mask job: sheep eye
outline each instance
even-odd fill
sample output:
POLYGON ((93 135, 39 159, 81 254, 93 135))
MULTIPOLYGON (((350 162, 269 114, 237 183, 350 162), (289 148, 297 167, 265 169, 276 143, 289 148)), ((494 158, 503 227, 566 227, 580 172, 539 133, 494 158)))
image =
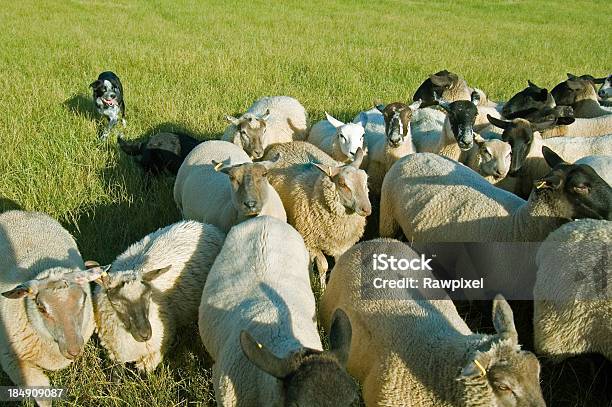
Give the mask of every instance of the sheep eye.
POLYGON ((499 391, 505 391, 503 392, 511 391, 511 388, 508 386, 504 384, 498 383, 496 383, 495 386, 499 391))
POLYGON ((44 305, 37 303, 37 308, 40 313, 44 315, 48 315, 48 313, 44 305))

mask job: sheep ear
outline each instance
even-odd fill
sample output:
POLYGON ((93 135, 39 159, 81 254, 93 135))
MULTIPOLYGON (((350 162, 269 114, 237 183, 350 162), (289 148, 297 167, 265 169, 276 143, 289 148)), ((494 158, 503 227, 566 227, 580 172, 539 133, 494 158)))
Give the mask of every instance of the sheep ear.
POLYGON ((539 89, 540 89, 540 87, 529 80, 528 81, 528 86, 532 88, 539 89))
POLYGON ((285 378, 290 372, 290 366, 287 359, 281 359, 276 356, 263 345, 257 342, 248 332, 243 330, 240 334, 240 344, 243 352, 250 362, 265 372, 279 379, 285 378))
POLYGON ((345 125, 344 124, 344 123, 338 120, 332 116, 325 112, 326 118, 329 123, 336 128, 338 128, 345 125))
POLYGON ((100 280, 104 276, 106 276, 107 272, 110 270, 112 265, 108 265, 103 267, 97 266, 88 268, 87 270, 81 270, 69 273, 64 276, 64 280, 80 285, 86 284, 90 282, 100 280))
POLYGON ((352 335, 352 329, 350 321, 347 315, 342 309, 338 308, 334 313, 331 326, 329 339, 330 341, 330 352, 335 355, 342 366, 346 366, 349 357, 352 335))
POLYGON ((503 339, 510 339, 514 344, 518 344, 518 335, 515 327, 512 309, 502 295, 498 294, 493 301, 493 309, 492 316, 494 328, 499 336, 503 339))
POLYGON ((531 127, 533 131, 542 131, 555 126, 557 120, 555 119, 553 120, 549 120, 537 123, 531 123, 531 127))
POLYGON ((543 146, 542 149, 542 153, 544 158, 546 162, 550 168, 554 168, 558 165, 564 163, 566 163, 562 158, 551 149, 547 146, 543 146))
POLYGON ((473 139, 475 143, 479 145, 479 146, 484 144, 486 141, 480 134, 476 133, 475 134, 473 139))
POLYGON ((478 353, 476 357, 469 361, 467 365, 463 368, 458 379, 458 380, 467 379, 472 379, 478 377, 485 377, 487 374, 487 370, 489 363, 490 357, 485 354, 478 353))
POLYGON ((431 75, 429 78, 434 85, 440 87, 448 87, 452 84, 447 72, 447 75, 441 75, 439 76, 436 74, 431 75))
POLYGON ((605 77, 602 78, 594 78, 593 81, 595 84, 603 84, 607 78, 605 77))
POLYGON ((33 298, 38 294, 38 287, 39 283, 35 280, 31 280, 17 286, 11 290, 2 293, 1 295, 7 298, 12 299, 19 299, 24 297, 33 298))
POLYGON ((94 88, 96 88, 100 86, 101 85, 101 81, 99 80, 97 80, 89 84, 89 87, 94 88))
POLYGON ((571 78, 573 79, 568 79, 566 82, 567 86, 572 90, 576 91, 584 89, 587 84, 586 81, 583 81, 578 78, 571 78))
POLYGON ((84 264, 86 269, 91 269, 96 267, 100 267, 100 265, 98 262, 91 260, 87 260, 89 261, 85 261, 84 264))
POLYGON ((172 265, 169 265, 162 268, 147 271, 142 274, 142 280, 148 282, 150 282, 154 280, 172 268, 172 265))
POLYGON ((313 165, 324 173, 331 178, 339 174, 341 167, 332 167, 317 163, 313 163, 313 165))
POLYGON ((534 182, 534 188, 538 190, 545 189, 558 189, 562 184, 562 178, 557 175, 551 173, 543 178, 539 179, 534 182))
POLYGON ((384 111, 385 105, 383 104, 375 104, 374 106, 379 112, 383 113, 384 111))
POLYGON ((413 112, 419 109, 422 103, 422 99, 418 99, 418 100, 414 102, 408 106, 413 112))
POLYGON ((280 161, 282 157, 282 153, 278 153, 271 159, 273 160, 261 161, 257 163, 261 165, 262 165, 268 170, 269 170, 275 167, 280 161))
POLYGON ((268 120, 270 116, 270 111, 268 108, 265 113, 263 115, 259 116, 259 120, 264 121, 264 122, 268 120))
POLYGON ((566 75, 568 79, 572 79, 577 78, 577 77, 578 76, 571 73, 566 73, 566 75))
POLYGON ((225 118, 227 121, 236 126, 239 126, 240 122, 240 120, 232 116, 228 115, 226 115, 225 118))
POLYGON ((511 122, 500 119, 494 117, 489 114, 487 114, 487 120, 493 125, 502 129, 507 129, 511 124, 511 122))
POLYGON ((360 146, 355 153, 355 157, 354 160, 349 164, 353 167, 359 169, 362 163, 364 156, 364 152, 362 148, 360 146))
POLYGON ((559 116, 553 123, 553 125, 569 125, 575 122, 575 118, 566 116, 559 116))

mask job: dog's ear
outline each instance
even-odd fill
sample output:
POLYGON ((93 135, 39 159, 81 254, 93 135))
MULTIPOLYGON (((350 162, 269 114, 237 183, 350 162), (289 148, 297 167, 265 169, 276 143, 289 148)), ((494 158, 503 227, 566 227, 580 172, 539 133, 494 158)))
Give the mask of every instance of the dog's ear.
POLYGON ((93 82, 88 86, 90 87, 94 89, 95 89, 101 86, 102 82, 99 80, 97 80, 93 82))

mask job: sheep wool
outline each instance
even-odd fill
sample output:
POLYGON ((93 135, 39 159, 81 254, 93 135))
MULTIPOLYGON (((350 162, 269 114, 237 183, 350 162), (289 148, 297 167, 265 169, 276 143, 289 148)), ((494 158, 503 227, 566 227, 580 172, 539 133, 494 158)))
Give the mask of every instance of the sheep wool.
POLYGON ((534 292, 534 338, 536 351, 558 361, 574 355, 593 352, 601 354, 612 361, 612 328, 609 322, 612 315, 612 303, 610 299, 610 289, 612 282, 609 265, 612 243, 612 222, 604 220, 582 219, 564 225, 549 235, 538 251, 536 260, 538 265, 537 276, 534 292))
MULTIPOLYGON (((74 239, 57 221, 42 213, 13 210, 0 214, 0 292, 11 290, 17 285, 33 279, 51 281, 62 280, 66 272, 84 269, 84 264, 74 239)), ((35 312, 36 306, 28 299, 10 299, 0 296, 0 318, 3 322, 0 332, 0 363, 3 369, 17 386, 49 386, 49 379, 44 371, 55 371, 66 367, 73 361, 63 355, 39 315, 35 312)), ((94 330, 94 322, 89 284, 82 284, 81 288, 85 294, 81 332, 84 343, 88 341, 94 330)), ((39 405, 50 406, 50 400, 39 400, 39 405)))
MULTIPOLYGON (((226 233, 231 226, 242 220, 232 200, 234 193, 228 175, 217 171, 213 161, 229 166, 252 162, 246 153, 238 145, 225 141, 211 140, 198 145, 186 158, 179 170, 174 187, 174 197, 178 207, 185 219, 192 219, 213 224, 226 233)), ((268 184, 266 194, 267 198, 263 204, 260 214, 274 216, 282 220, 286 220, 286 214, 280 198, 272 186, 268 184)))
MULTIPOLYGON (((406 289, 391 295, 389 290, 373 288, 373 279, 383 274, 373 270, 373 255, 382 253, 404 259, 419 258, 418 254, 405 244, 391 239, 377 239, 357 244, 344 254, 335 265, 327 288, 322 298, 319 309, 323 327, 329 329, 331 314, 340 307, 349 317, 354 331, 347 368, 361 383, 366 406, 411 406, 415 407, 490 406, 500 405, 490 380, 480 374, 473 361, 478 361, 487 372, 496 370, 496 366, 508 368, 504 374, 521 377, 521 382, 529 384, 516 392, 533 405, 544 406, 539 383, 539 365, 535 356, 528 352, 520 351, 510 309, 505 301, 496 299, 494 307, 494 324, 498 334, 492 335, 473 333, 459 315, 453 303, 441 289, 438 293, 429 292, 434 299, 430 299, 419 289, 406 289), (508 318, 497 318, 496 308, 508 318)), ((420 277, 434 278, 430 272, 424 271, 420 277)), ((394 277, 385 271, 384 276, 394 277)))
POLYGON ((277 357, 285 357, 293 351, 305 347, 321 350, 322 346, 316 326, 315 301, 311 288, 308 269, 309 254, 299 233, 289 225, 271 217, 263 216, 246 221, 232 228, 211 270, 201 298, 199 313, 199 330, 204 345, 215 362, 213 369, 213 384, 218 405, 231 406, 280 405, 281 381, 260 370, 246 358, 241 349, 239 338, 241 330, 246 330, 259 341, 266 344, 277 357))
POLYGON ((257 115, 263 115, 269 109, 270 115, 266 123, 266 132, 264 135, 264 148, 271 144, 278 143, 290 142, 294 140, 304 140, 307 136, 308 132, 307 123, 307 112, 300 102, 294 98, 287 96, 273 96, 269 97, 263 97, 254 102, 247 112, 257 115))
POLYGON ((225 236, 220 230, 213 226, 194 221, 181 221, 152 233, 132 245, 113 262, 109 274, 111 282, 114 278, 123 278, 122 274, 130 274, 133 279, 139 279, 146 272, 166 267, 171 267, 151 281, 151 295, 148 316, 151 327, 151 338, 144 342, 137 342, 121 321, 109 299, 105 286, 98 286, 94 293, 95 317, 100 339, 112 359, 122 363, 135 362, 138 369, 152 372, 161 361, 164 354, 177 335, 177 328, 185 328, 196 323, 202 291, 209 271, 223 244, 225 236))

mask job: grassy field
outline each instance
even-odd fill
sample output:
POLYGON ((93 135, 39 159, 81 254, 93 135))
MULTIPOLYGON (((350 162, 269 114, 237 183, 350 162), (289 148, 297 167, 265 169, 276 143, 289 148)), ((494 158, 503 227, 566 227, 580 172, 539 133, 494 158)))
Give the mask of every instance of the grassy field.
MULTIPOLYGON (((179 219, 172 197, 173 178, 165 177, 146 185, 139 167, 118 151, 114 139, 106 145, 98 141, 88 85, 103 70, 113 70, 121 77, 125 90, 128 119, 126 138, 139 139, 161 130, 184 129, 202 139, 218 138, 226 125, 221 116, 242 112, 259 96, 288 94, 302 101, 314 121, 322 118, 324 110, 347 120, 376 101, 408 100, 426 75, 445 68, 463 75, 469 83, 486 91, 493 100, 504 100, 526 85, 527 78, 549 89, 565 77, 565 73, 604 75, 612 68, 606 51, 611 33, 607 1, 294 1, 208 2, 162 1, 61 1, 6 1, 0 9, 0 87, 0 195, 2 209, 17 207, 49 213, 75 235, 84 258, 108 263, 127 246, 152 231, 179 219)), ((86 354, 67 370, 51 374, 53 383, 70 388, 70 397, 59 406, 178 406, 214 404, 208 366, 198 340, 185 339, 197 345, 182 346, 152 375, 145 377, 109 362, 94 339, 88 344, 86 354)), ((583 358, 558 365, 544 364, 542 387, 550 406, 612 406, 610 365, 597 358, 583 358)), ((490 329, 490 316, 466 309, 473 329, 490 329)), ((0 386, 11 382, 0 372, 0 386)))

